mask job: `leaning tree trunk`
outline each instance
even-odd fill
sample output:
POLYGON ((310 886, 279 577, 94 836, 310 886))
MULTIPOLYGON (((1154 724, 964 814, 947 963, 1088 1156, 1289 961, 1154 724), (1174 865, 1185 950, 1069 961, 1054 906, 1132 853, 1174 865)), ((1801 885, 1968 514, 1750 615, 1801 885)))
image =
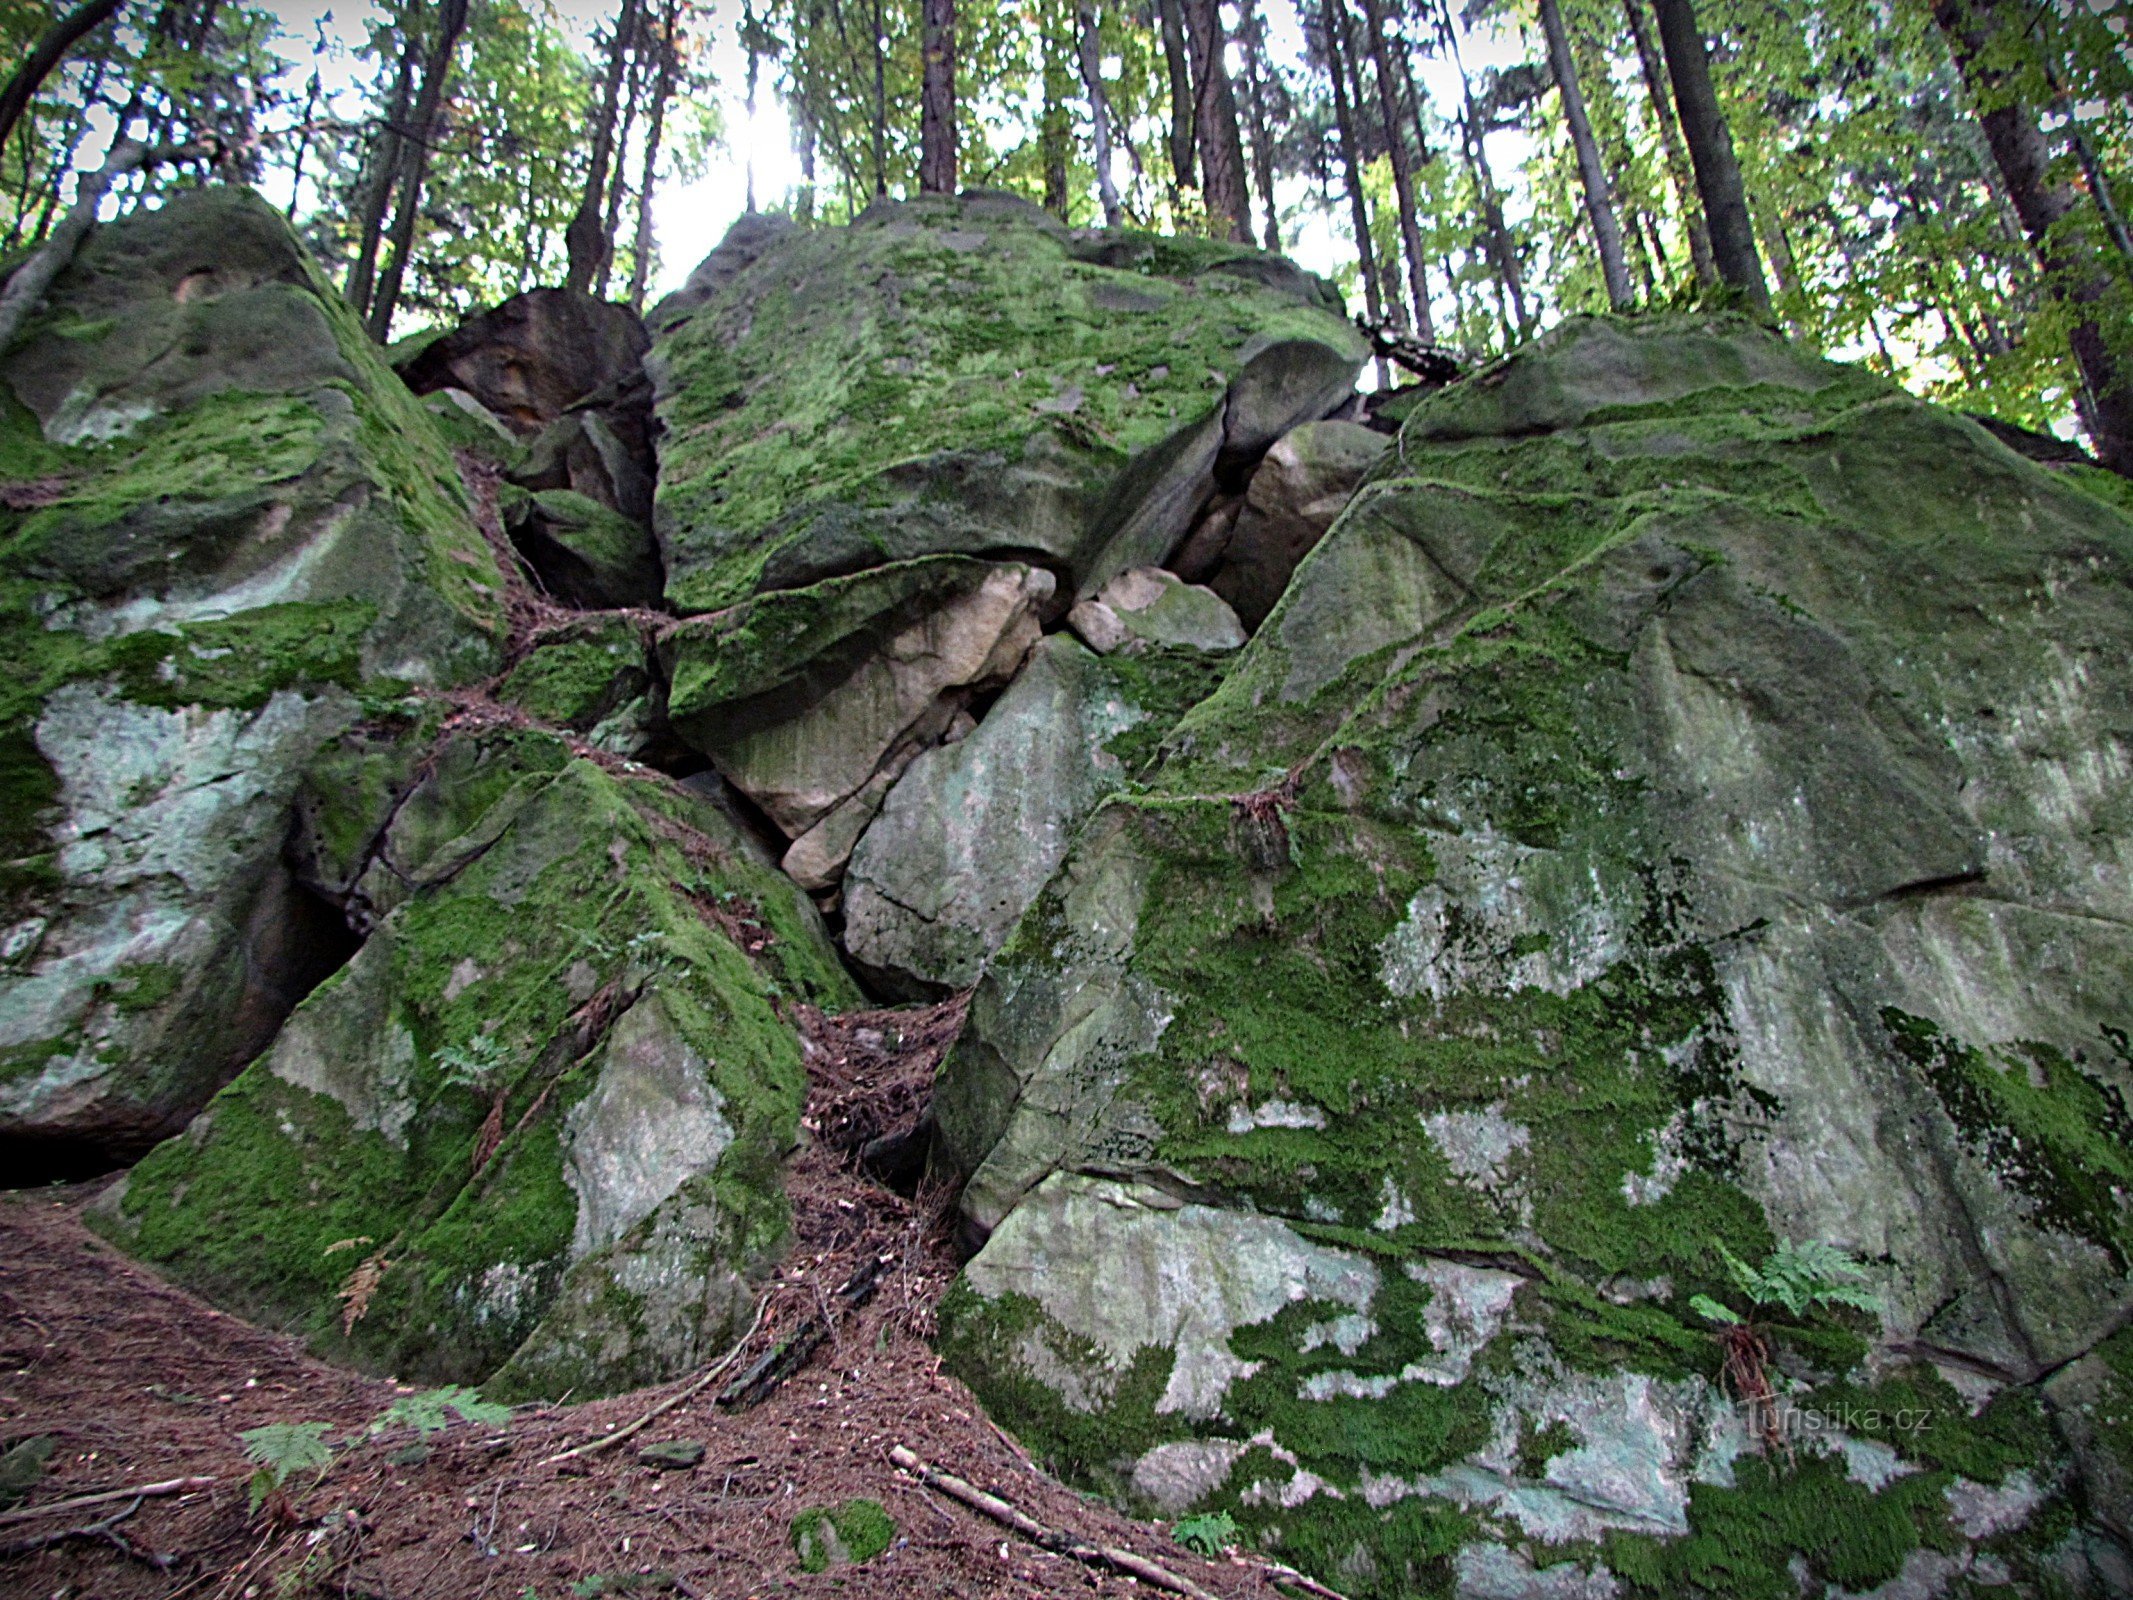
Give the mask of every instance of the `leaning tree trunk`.
POLYGON ((2046 291, 2065 305, 2076 321, 2068 336, 2088 397, 2087 418, 2098 458, 2116 472, 2133 478, 2133 365, 2112 350, 2095 308, 2108 302, 2115 285, 2102 251, 2090 247, 2068 220, 2078 201, 2072 186, 2051 174, 2051 150, 2033 115, 2016 100, 2009 70, 1997 54, 2008 44, 2005 29, 2021 20, 2002 16, 1998 0, 1934 0, 1934 18, 1949 41, 2012 206, 2042 266, 2046 291))
POLYGON ((1195 119, 1204 194, 1211 234, 1239 243, 1252 244, 1246 170, 1233 88, 1224 61, 1225 39, 1218 0, 1183 0, 1195 89, 1195 119))
POLYGON ((1107 228, 1117 228, 1121 222, 1120 198, 1111 170, 1111 137, 1110 114, 1101 76, 1101 47, 1097 14, 1093 0, 1080 0, 1077 10, 1077 50, 1079 71, 1090 108, 1092 147, 1099 198, 1107 228))
POLYGON ((955 0, 922 0, 922 40, 923 58, 919 184, 921 193, 953 194, 957 185, 956 19, 955 0))
POLYGON ((412 248, 430 149, 440 128, 443 99, 458 44, 467 20, 469 0, 441 0, 437 27, 414 112, 415 138, 406 142, 400 189, 395 201, 390 258, 381 276, 369 319, 372 337, 382 344, 386 342, 412 248))
POLYGON ((1069 221, 1069 180, 1073 139, 1069 103, 1074 76, 1069 58, 1072 47, 1067 35, 1068 19, 1066 8, 1072 0, 1044 0, 1039 11, 1042 58, 1041 82, 1042 103, 1039 133, 1044 209, 1062 221, 1069 221))
POLYGON ((1660 140, 1665 167, 1685 224, 1695 275, 1699 283, 1708 286, 1719 281, 1706 222, 1666 81, 1665 66, 1649 29, 1641 0, 1624 0, 1625 12, 1660 140))
POLYGON ((661 28, 660 55, 638 190, 638 210, 628 302, 632 310, 641 314, 647 290, 653 244, 652 204, 667 107, 674 95, 678 56, 675 34, 681 0, 668 0, 661 28))
POLYGON ((580 204, 564 231, 568 259, 565 287, 576 293, 588 292, 608 251, 612 249, 612 240, 600 237, 609 169, 614 160, 614 133, 618 115, 627 53, 635 26, 638 0, 623 0, 616 18, 602 93, 601 107, 589 156, 587 180, 580 204))
POLYGON ((1244 46, 1245 111, 1250 123, 1252 173, 1259 191, 1265 223, 1265 246, 1271 252, 1281 252, 1277 202, 1274 191, 1274 155, 1265 83, 1260 68, 1266 39, 1253 0, 1239 0, 1239 37, 1244 46))
POLYGON ((1157 0, 1159 30, 1165 61, 1170 108, 1168 150, 1172 174, 1172 198, 1175 205, 1181 191, 1193 185, 1197 145, 1191 75, 1181 0, 1157 0))
POLYGON ((1319 15, 1332 85, 1338 141, 1350 205, 1351 221, 1357 243, 1359 270, 1364 289, 1367 318, 1375 327, 1384 324, 1384 307, 1379 288, 1367 201, 1362 187, 1354 110, 1348 94, 1344 25, 1337 9, 1344 0, 1320 0, 1319 15))
MULTIPOLYGON (((644 53, 641 38, 632 41, 631 59, 625 78, 621 114, 615 139, 613 169, 600 236, 602 246, 591 290, 596 297, 606 299, 616 249, 619 242, 622 208, 627 198, 627 154, 645 89, 644 53)), ((639 34, 646 33, 641 0, 639 34)))
MULTIPOLYGON (((1419 228, 1413 169, 1403 130, 1408 121, 1401 103, 1400 85, 1408 79, 1404 59, 1397 78, 1383 20, 1381 0, 1362 0, 1369 45, 1375 69, 1378 98, 1399 211, 1399 222, 1415 316, 1415 333, 1426 342, 1434 342, 1434 327, 1419 228)), ((1419 132, 1419 104, 1414 123, 1419 132)))
POLYGON ((1584 202, 1602 268, 1611 307, 1619 312, 1633 308, 1634 294, 1626 263, 1618 218, 1609 191, 1604 168, 1583 99, 1559 0, 1538 0, 1552 68, 1579 169, 1584 202))
POLYGON ((0 147, 4 147, 42 85, 76 43, 116 13, 123 0, 87 0, 83 5, 52 23, 39 37, 27 57, 0 88, 0 147))
POLYGON ((386 216, 407 141, 404 135, 414 90, 414 79, 420 46, 412 24, 414 7, 409 6, 407 30, 391 96, 359 204, 358 237, 343 295, 359 317, 367 320, 371 306, 386 216))
POLYGON ((1710 78, 1707 51, 1690 0, 1653 0, 1662 46, 1709 233, 1714 261, 1721 281, 1736 290, 1750 310, 1766 317, 1770 311, 1770 299, 1740 170, 1727 125, 1710 78))

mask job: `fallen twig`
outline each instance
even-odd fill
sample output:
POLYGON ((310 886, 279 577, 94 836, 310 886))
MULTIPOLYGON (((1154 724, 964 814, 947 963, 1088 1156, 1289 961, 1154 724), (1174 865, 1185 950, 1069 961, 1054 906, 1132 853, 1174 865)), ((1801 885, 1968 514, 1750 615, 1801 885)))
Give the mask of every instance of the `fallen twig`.
MULTIPOLYGON (((723 1409, 744 1409, 760 1402, 801 1367, 834 1332, 834 1312, 810 1318, 741 1373, 716 1398, 716 1404, 723 1409)), ((862 1265, 834 1295, 847 1311, 864 1305, 873 1295, 883 1273, 884 1263, 877 1257, 862 1265)))
POLYGON ((767 1294, 758 1304, 749 1328, 728 1352, 680 1391, 656 1404, 632 1422, 602 1437, 543 1459, 539 1464, 544 1466, 599 1453, 633 1436, 659 1417, 674 1409, 698 1393, 724 1372, 740 1354, 761 1324, 768 1302, 767 1294))
POLYGON ((1322 1600, 1348 1600, 1347 1596, 1292 1567, 1266 1557, 1234 1555, 1230 1558, 1237 1563, 1258 1568, 1273 1582, 1299 1589, 1322 1600))
POLYGON ((191 1476, 70 1498, 38 1506, 21 1508, 0 1513, 0 1526, 9 1526, 50 1515, 128 1499, 141 1499, 193 1492, 213 1487, 221 1480, 207 1476, 191 1476))
POLYGON ((98 1540, 109 1545, 126 1557, 167 1573, 172 1565, 171 1558, 151 1549, 137 1546, 115 1531, 117 1525, 137 1513, 143 1502, 136 1497, 127 1506, 108 1517, 88 1525, 72 1526, 17 1540, 0 1546, 0 1560, 26 1554, 74 1539, 98 1540))
POLYGON ((1005 1501, 923 1461, 901 1444, 890 1447, 889 1457, 893 1464, 958 1502, 1041 1547, 1091 1566, 1104 1566, 1192 1600, 1217 1600, 1207 1589, 1149 1559, 1119 1548, 1084 1544, 1063 1532, 1046 1527, 1005 1501))

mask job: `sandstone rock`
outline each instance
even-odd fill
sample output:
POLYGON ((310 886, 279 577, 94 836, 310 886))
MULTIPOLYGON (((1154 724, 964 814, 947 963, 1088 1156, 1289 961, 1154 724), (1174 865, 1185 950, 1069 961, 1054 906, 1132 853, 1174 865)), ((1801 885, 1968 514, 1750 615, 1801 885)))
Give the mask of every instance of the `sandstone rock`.
POLYGON ((638 370, 650 342, 642 324, 627 308, 560 288, 540 288, 516 295, 438 337, 426 340, 395 363, 400 377, 418 395, 449 387, 465 391, 522 436, 531 438, 576 403, 638 370))
POLYGON ((505 513, 506 531, 547 592, 565 605, 591 609, 626 607, 650 608, 659 604, 663 582, 657 546, 648 528, 597 500, 568 489, 551 489, 528 495, 509 495, 505 513))
POLYGON ((794 1137, 802 1090, 798 1041, 773 1006, 775 992, 838 1006, 856 1001, 805 899, 754 857, 718 812, 655 776, 617 778, 543 735, 506 728, 448 740, 410 793, 384 787, 359 878, 377 926, 348 967, 299 1006, 272 1045, 184 1133, 153 1151, 104 1205, 99 1224, 128 1249, 232 1309, 297 1330, 323 1352, 424 1380, 482 1383, 497 1394, 593 1393, 662 1380, 722 1350, 753 1302, 748 1282, 780 1245, 787 1215, 777 1162, 794 1137))
POLYGON ((1035 649, 1028 664, 969 737, 918 756, 896 784, 854 851, 846 883, 846 948, 855 959, 907 992, 968 987, 1062 859, 1075 831, 1102 795, 1124 783, 1132 769, 1112 747, 1128 752, 1153 728, 1158 732, 1210 689, 1218 672, 1199 660, 1164 657, 1127 667, 1101 662, 1068 637, 1053 635, 1035 649))
POLYGON ((749 796, 796 845, 795 870, 819 888, 832 882, 894 774, 943 735, 970 693, 1011 679, 1040 634, 1035 613, 1051 595, 1053 579, 1044 569, 947 557, 897 564, 800 590, 775 593, 668 630, 661 647, 670 680, 669 713, 677 733, 705 751, 731 785, 749 796))
POLYGON ((1160 568, 1134 568, 1115 576, 1095 595, 1076 604, 1069 612, 1068 623, 1100 655, 1122 650, 1136 653, 1154 647, 1179 647, 1207 651, 1231 651, 1245 643, 1245 634, 1234 611, 1210 589, 1185 583, 1177 575, 1160 568))
POLYGON ((1096 1485, 1217 1509, 1351 1593, 1394 1596, 1431 1583, 1415 1551, 1442 1550, 1475 1593, 1684 1593, 1721 1568, 1736 1593, 1931 1583, 2035 1530, 2022 1570, 2044 1585, 2056 1550, 2123 1543, 2128 1475, 2092 1419, 2127 1400, 2111 1369, 2133 1299, 2123 1120, 2133 904, 2122 729, 2133 706, 2133 522, 1955 417, 1727 318, 1576 319, 1497 367, 1425 399, 1221 683, 1171 731, 1145 789, 1106 798, 982 979, 936 1094, 937 1159, 966 1174, 964 1228, 982 1248, 943 1314, 951 1366, 1043 1456, 1096 1485), (1717 1247, 1756 1261, 1778 1240, 1834 1244, 1866 1261, 1882 1312, 1777 1333, 1788 1404, 1831 1392, 1920 1398, 1939 1417, 2010 1442, 1959 1489, 1955 1542, 1922 1546, 1906 1505, 1954 1441, 1831 1420, 1785 1464, 1758 1454, 1724 1396, 1691 1294, 1735 1295, 1717 1247), (1375 1275, 1353 1291, 1228 1287, 1276 1229, 1284 1259, 1334 1251, 1375 1275))
POLYGON ((1299 562, 1309 553, 1392 443, 1386 436, 1355 423, 1328 421, 1302 424, 1276 442, 1253 473, 1242 510, 1203 582, 1230 604, 1247 630, 1256 630, 1280 598, 1299 562))
POLYGON ((1043 558, 1086 594, 1128 567, 1162 563, 1212 489, 1217 456, 1253 447, 1344 396, 1365 352, 1322 285, 1287 266, 1257 277, 1235 269, 1264 258, 1235 245, 1130 242, 1146 264, 1107 268, 1038 208, 1002 195, 873 204, 850 228, 801 230, 746 218, 685 291, 653 315, 662 332, 649 362, 662 423, 657 521, 672 603, 689 612, 729 607, 758 592, 801 587, 872 566, 943 553, 1043 558))
POLYGON ((309 759, 362 714, 359 695, 389 699, 410 684, 449 688, 492 671, 502 630, 501 580, 443 443, 273 209, 244 189, 212 188, 98 229, 0 364, 10 498, 0 576, 0 631, 11 667, 0 708, 0 1135, 127 1157, 178 1126, 271 1037, 292 1003, 347 954, 347 932, 298 892, 280 857, 290 802, 309 759))

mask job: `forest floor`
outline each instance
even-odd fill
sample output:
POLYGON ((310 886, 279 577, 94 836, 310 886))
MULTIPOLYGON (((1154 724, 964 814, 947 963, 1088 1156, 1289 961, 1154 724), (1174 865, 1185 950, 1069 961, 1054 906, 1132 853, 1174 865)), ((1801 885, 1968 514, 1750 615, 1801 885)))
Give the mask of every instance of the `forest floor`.
POLYGON ((292 1600, 301 1594, 391 1600, 555 1600, 600 1594, 891 1597, 1153 1593, 1151 1586, 1099 1563, 1047 1552, 891 1463, 895 1445, 997 1497, 1077 1544, 1126 1551, 1223 1600, 1271 1600, 1280 1593, 1257 1563, 1196 1558, 1159 1525, 1137 1522, 1052 1480, 985 1417, 967 1388, 940 1372, 930 1342, 933 1308, 955 1269, 945 1195, 906 1199, 866 1178, 848 1155, 866 1138, 914 1118, 961 1011, 960 1007, 808 1019, 811 1142, 790 1166, 795 1246, 764 1292, 757 1327, 731 1367, 618 1445, 557 1463, 549 1458, 623 1427, 691 1387, 691 1380, 593 1402, 520 1408, 503 1424, 459 1422, 429 1437, 425 1459, 410 1461, 407 1427, 366 1439, 370 1423, 410 1389, 314 1360, 295 1339, 247 1324, 162 1281, 88 1232, 80 1213, 100 1183, 0 1194, 0 1448, 43 1434, 55 1447, 25 1502, 0 1516, 0 1593, 25 1600, 197 1596, 204 1600, 292 1600), (853 1497, 877 1500, 895 1522, 894 1543, 866 1563, 804 1573, 789 1534, 796 1514, 853 1497), (297 1475, 284 1502, 251 1509, 240 1431, 297 1421, 327 1423, 338 1450, 324 1476, 297 1475), (835 1291, 871 1262, 880 1274, 871 1300, 838 1315, 812 1360, 755 1406, 717 1405, 721 1385, 810 1319, 838 1308, 835 1291), (64 1509, 59 1501, 184 1478, 213 1480, 193 1489, 64 1509), (639 1448, 680 1439, 703 1445, 694 1469, 663 1469, 642 1463, 639 1448))

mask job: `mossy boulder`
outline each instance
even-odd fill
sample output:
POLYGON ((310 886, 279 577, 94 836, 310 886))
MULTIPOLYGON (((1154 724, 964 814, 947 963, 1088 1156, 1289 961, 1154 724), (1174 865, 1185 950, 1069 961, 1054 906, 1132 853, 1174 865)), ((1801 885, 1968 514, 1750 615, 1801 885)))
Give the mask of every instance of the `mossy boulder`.
POLYGON ((501 578, 434 421, 398 382, 278 214, 248 190, 212 187, 97 229, 0 362, 0 635, 10 667, 0 705, 0 1137, 66 1141, 123 1157, 184 1122, 271 1034, 292 1003, 345 953, 344 935, 310 915, 279 861, 289 801, 310 756, 372 706, 416 686, 451 687, 492 671, 502 633, 501 578))
POLYGON ((353 960, 298 1007, 269 1050, 105 1199, 98 1224, 135 1254, 233 1310, 298 1331, 322 1352, 425 1381, 482 1383, 508 1394, 595 1393, 659 1380, 723 1349, 752 1303, 748 1280, 776 1257, 788 1229, 780 1162, 795 1138, 804 1084, 797 1038, 780 1007, 791 1000, 834 1006, 856 1000, 811 908, 711 807, 654 774, 627 776, 573 755, 554 735, 506 729, 450 736, 409 790, 377 785, 386 810, 352 872, 376 926, 353 960))
POLYGON ((1175 726, 1144 788, 1106 799, 984 976, 936 1097, 942 1163, 967 1175, 961 1211, 978 1254, 942 1311, 945 1351, 989 1407, 1059 1469, 1145 1506, 1216 1509, 1348 1593, 1739 1595, 1978 1581, 2103 1593, 2131 1531, 2120 1330, 2133 1304, 2133 1052, 2133 799, 2123 777, 2133 696, 2133 522, 1944 411, 1727 318, 1576 319, 1493 369, 1426 399, 1218 688, 1175 726), (1720 1348, 1691 1295, 1740 1303, 1722 1251, 1756 1262, 1779 1241, 1829 1243, 1864 1261, 1880 1313, 1765 1312, 1789 1448, 1761 1450, 1722 1386, 1720 1348))
POLYGON ((1070 233, 1037 208, 1001 195, 876 203, 849 227, 809 230, 744 221, 674 302, 653 314, 658 336, 649 360, 663 432, 656 519, 672 603, 686 611, 720 610, 763 590, 796 588, 880 564, 945 553, 1042 560, 1084 593, 1126 567, 1161 563, 1211 489, 1218 457, 1260 453, 1287 426, 1323 414, 1345 397, 1366 353, 1330 289, 1284 262, 1238 247, 1070 233))

